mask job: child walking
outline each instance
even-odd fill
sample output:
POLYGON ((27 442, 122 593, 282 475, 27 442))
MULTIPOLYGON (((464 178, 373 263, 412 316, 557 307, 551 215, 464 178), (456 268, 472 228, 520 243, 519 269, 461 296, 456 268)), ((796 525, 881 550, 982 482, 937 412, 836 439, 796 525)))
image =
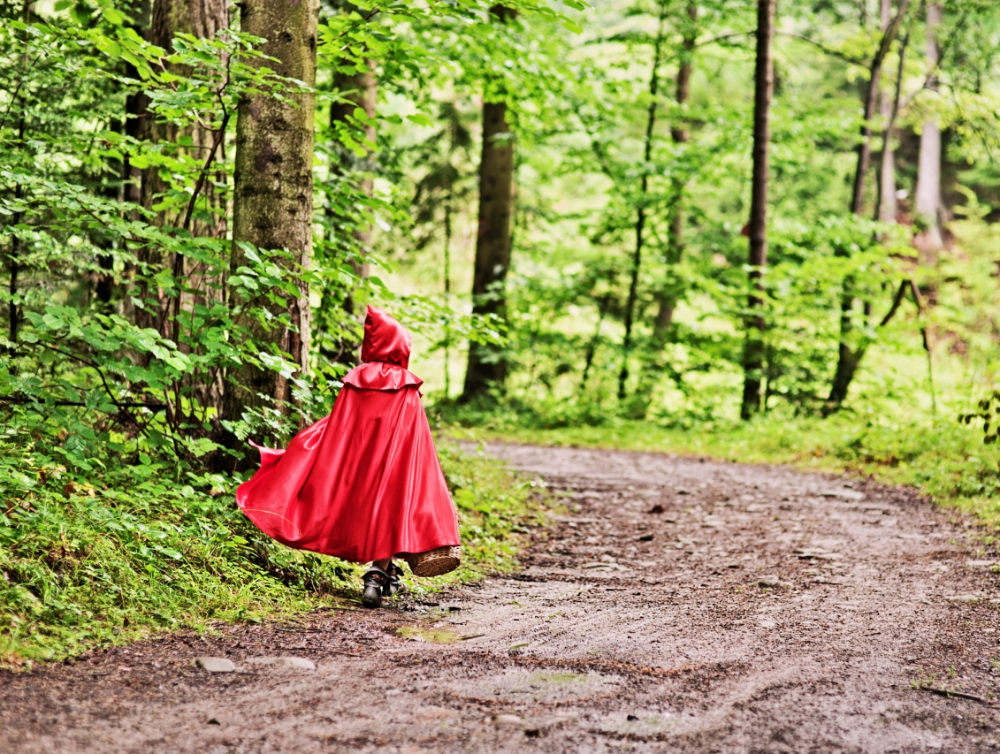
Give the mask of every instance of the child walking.
POLYGON ((258 446, 262 457, 259 472, 237 489, 237 505, 263 533, 291 547, 332 555, 348 561, 373 563, 364 577, 363 605, 378 608, 384 598, 402 591, 401 569, 392 559, 406 559, 415 575, 430 576, 444 574, 459 566, 459 537, 456 517, 420 398, 421 380, 407 369, 412 342, 408 331, 382 310, 368 306, 360 365, 348 373, 330 415, 300 432, 283 451, 258 446))

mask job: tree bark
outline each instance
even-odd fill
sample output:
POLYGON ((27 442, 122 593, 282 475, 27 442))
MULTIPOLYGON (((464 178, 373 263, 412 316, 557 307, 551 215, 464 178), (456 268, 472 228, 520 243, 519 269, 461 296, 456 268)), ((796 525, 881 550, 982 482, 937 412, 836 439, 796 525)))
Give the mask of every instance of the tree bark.
MULTIPOLYGON (((293 264, 308 267, 312 248, 313 196, 314 97, 310 92, 291 95, 292 102, 283 102, 263 94, 249 95, 241 101, 238 111, 234 181, 233 247, 230 266, 235 270, 247 261, 237 242, 247 242, 262 250, 288 250, 293 264)), ((241 30, 266 39, 261 52, 275 59, 259 63, 275 70, 276 74, 298 80, 311 87, 315 84, 318 6, 311 0, 293 3, 247 0, 242 4, 241 30)), ((246 363, 229 371, 223 414, 226 419, 239 421, 245 409, 259 409, 274 402, 287 412, 292 400, 290 382, 276 372, 246 363)), ((279 326, 266 329, 254 321, 250 328, 256 341, 275 345, 297 365, 300 374, 308 368, 309 332, 308 284, 300 282, 298 295, 287 298, 284 306, 267 305, 276 314, 289 313, 292 327, 279 326)), ((233 291, 233 304, 244 306, 254 302, 238 300, 233 291)))
MULTIPOLYGON (((917 216, 926 228, 920 235, 917 245, 927 255, 931 257, 943 246, 941 229, 942 225, 941 166, 941 133, 936 118, 932 116, 922 124, 920 143, 918 175, 915 196, 915 208, 917 216)), ((943 20, 943 4, 931 2, 927 5, 926 26, 926 54, 929 70, 926 88, 937 93, 939 86, 937 73, 940 63, 940 48, 937 38, 937 32, 943 20)))
MULTIPOLYGON (((506 317, 506 300, 503 288, 510 262, 513 170, 514 166, 513 153, 514 147, 507 120, 507 104, 501 102, 483 102, 483 136, 479 175, 479 218, 473 281, 473 314, 506 317)), ((500 348, 470 343, 468 362, 462 397, 463 402, 487 395, 492 386, 502 386, 506 376, 507 364, 500 348)), ((515 17, 515 12, 503 6, 495 6, 490 10, 502 24, 515 17)))
MULTIPOLYGON (((910 0, 899 0, 897 12, 883 32, 879 46, 870 64, 864 103, 864 118, 861 130, 861 138, 857 147, 857 160, 852 193, 851 212, 858 216, 863 216, 865 185, 870 162, 872 128, 871 123, 875 110, 882 66, 908 10, 910 0)), ((866 350, 867 345, 863 343, 857 346, 852 344, 854 301, 854 279, 849 275, 844 281, 841 295, 840 328, 837 365, 827 400, 822 412, 825 416, 837 411, 845 400, 854 377, 866 350)), ((847 255, 847 250, 839 250, 838 255, 847 255)))
POLYGON ((749 227, 749 282, 751 291, 748 298, 747 329, 743 361, 744 371, 744 385, 740 417, 746 421, 762 410, 761 393, 765 346, 763 338, 765 319, 760 311, 764 305, 762 279, 767 260, 767 215, 770 132, 770 108, 773 92, 773 40, 776 11, 776 0, 758 0, 758 19, 756 35, 755 95, 754 120, 752 191, 749 227))

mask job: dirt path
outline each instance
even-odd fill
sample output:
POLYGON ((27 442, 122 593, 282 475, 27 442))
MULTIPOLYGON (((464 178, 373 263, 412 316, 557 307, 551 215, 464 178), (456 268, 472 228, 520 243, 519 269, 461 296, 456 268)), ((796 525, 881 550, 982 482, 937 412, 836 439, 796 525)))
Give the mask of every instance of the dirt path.
POLYGON ((95 654, 71 666, 46 667, 25 675, 0 675, 0 752, 18 752, 426 752, 493 751, 584 752, 975 752, 1000 750, 998 574, 959 521, 904 492, 776 468, 744 466, 634 453, 510 446, 491 449, 565 493, 568 513, 547 530, 536 530, 521 573, 376 612, 334 612, 306 617, 302 626, 227 627, 217 638, 177 637, 95 654), (316 662, 313 671, 251 665, 246 660, 263 655, 296 655, 316 662), (189 664, 198 655, 228 656, 239 668, 234 674, 209 674, 189 664), (919 686, 962 692, 982 700, 942 696, 919 686))

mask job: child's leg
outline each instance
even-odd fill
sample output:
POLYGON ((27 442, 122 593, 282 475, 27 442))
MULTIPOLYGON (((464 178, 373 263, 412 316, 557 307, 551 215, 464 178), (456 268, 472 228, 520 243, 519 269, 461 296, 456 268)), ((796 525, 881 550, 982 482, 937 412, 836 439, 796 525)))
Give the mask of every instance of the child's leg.
POLYGON ((391 557, 383 560, 377 560, 372 562, 373 567, 378 568, 384 571, 387 569, 391 561, 391 557))

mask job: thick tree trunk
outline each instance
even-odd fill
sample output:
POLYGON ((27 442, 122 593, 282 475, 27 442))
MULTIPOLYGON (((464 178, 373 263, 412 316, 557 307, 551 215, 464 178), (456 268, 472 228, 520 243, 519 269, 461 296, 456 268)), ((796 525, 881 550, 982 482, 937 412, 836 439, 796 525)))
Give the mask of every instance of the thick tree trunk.
MULTIPOLYGON (((861 130, 861 138, 857 147, 857 159, 850 212, 858 216, 863 216, 866 179, 870 162, 872 129, 871 121, 875 113, 882 65, 896 37, 909 6, 910 0, 899 0, 897 12, 883 32, 879 46, 870 65, 864 103, 864 119, 861 130)), ((823 410, 824 416, 837 411, 845 400, 854 377, 866 350, 867 344, 855 345, 852 341, 854 329, 854 279, 848 275, 842 285, 838 361, 827 400, 823 410)), ((847 251, 842 249, 838 254, 845 255, 847 251)))
MULTIPOLYGON (((927 228, 918 237, 916 245, 932 262, 936 252, 943 246, 941 229, 942 225, 941 166, 941 132, 936 119, 932 116, 922 124, 919 155, 919 164, 915 200, 916 215, 927 228)), ((943 16, 943 6, 939 3, 931 3, 927 5, 926 27, 927 61, 929 68, 927 89, 937 92, 939 86, 937 73, 940 63, 940 49, 937 39, 937 31, 941 24, 943 16)))
POLYGON ((749 281, 751 290, 748 300, 749 311, 743 363, 744 369, 744 385, 740 418, 749 419, 761 410, 761 391, 764 366, 764 339, 765 319, 760 310, 764 306, 762 278, 767 261, 767 214, 770 134, 770 108, 773 92, 773 39, 777 0, 758 0, 758 18, 756 36, 755 95, 753 155, 752 192, 749 226, 749 281))
MULTIPOLYGON (((235 162, 232 270, 246 263, 238 242, 247 242, 262 250, 288 249, 295 265, 308 266, 312 249, 313 189, 314 95, 307 93, 294 94, 291 104, 263 95, 249 95, 241 101, 238 112, 235 162)), ((309 0, 293 4, 263 0, 246 0, 242 6, 241 31, 267 39, 261 50, 274 59, 262 63, 282 75, 315 86, 318 5, 309 0)), ((277 372, 246 364, 230 370, 223 414, 225 419, 238 420, 246 408, 263 408, 271 399, 286 411, 292 400, 290 383, 277 372)), ((283 306, 268 305, 276 314, 289 313, 292 326, 266 329, 255 322, 252 326, 253 336, 262 343, 273 343, 304 372, 308 367, 309 309, 307 285, 299 283, 299 295, 288 298, 283 306)), ((234 304, 248 305, 254 303, 234 300, 234 304)))
MULTIPOLYGON (((507 120, 507 106, 505 102, 485 102, 483 106, 483 137, 479 176, 479 219, 473 279, 473 314, 498 316, 504 320, 506 312, 506 300, 503 287, 510 263, 513 170, 514 166, 513 153, 514 147, 507 120)), ((468 401, 487 394, 491 386, 502 386, 506 376, 507 366, 502 351, 494 347, 470 343, 467 371, 461 400, 468 401)), ((515 12, 503 6, 494 6, 492 13, 503 23, 514 18, 515 12)))
MULTIPOLYGON (((895 103, 896 97, 889 91, 883 88, 880 94, 880 113, 885 123, 880 168, 877 219, 883 222, 896 223, 897 205, 895 171, 895 158, 893 144, 893 125, 896 107, 895 103)), ((881 0, 881 22, 883 33, 888 29, 892 19, 892 0, 881 0)))
MULTIPOLYGON (((177 34, 186 33, 201 38, 211 39, 229 26, 229 0, 153 0, 147 40, 169 52, 173 49, 173 41, 177 34)), ((177 143, 182 136, 191 138, 190 146, 185 148, 199 163, 208 157, 216 136, 211 129, 196 124, 182 130, 171 124, 158 122, 154 114, 145 112, 148 102, 144 98, 134 104, 141 109, 138 121, 141 138, 154 142, 177 143)), ((164 290, 149 290, 144 283, 139 296, 148 302, 148 309, 136 309, 137 324, 156 329, 166 337, 176 337, 176 328, 169 323, 171 315, 176 316, 173 300, 164 290)), ((147 210, 155 205, 167 187, 157 167, 141 170, 139 201, 147 210)), ((156 250, 144 249, 138 253, 139 262, 148 265, 152 273, 163 268, 172 269, 175 278, 186 278, 185 258, 173 255, 168 259, 156 250)), ((226 231, 222 221, 206 222, 196 220, 190 224, 190 232, 196 236, 218 236, 226 231)), ((183 216, 169 217, 164 213, 158 213, 154 221, 159 226, 173 225, 179 227, 183 222, 183 216)), ((191 74, 186 66, 175 66, 171 73, 183 77, 191 74)), ((202 190, 202 196, 211 197, 212 189, 209 181, 202 190)))

